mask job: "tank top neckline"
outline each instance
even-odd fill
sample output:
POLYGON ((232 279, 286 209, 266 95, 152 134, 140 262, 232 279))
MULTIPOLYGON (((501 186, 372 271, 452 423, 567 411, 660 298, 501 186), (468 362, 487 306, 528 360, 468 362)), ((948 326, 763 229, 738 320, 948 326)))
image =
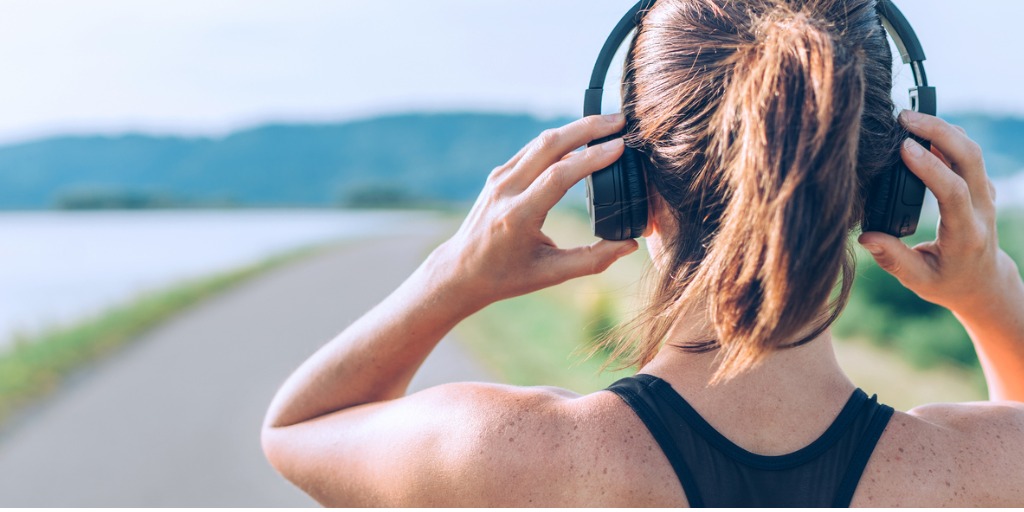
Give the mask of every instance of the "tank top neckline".
POLYGON ((822 454, 841 438, 867 401, 876 401, 874 397, 869 399, 863 389, 857 388, 831 424, 820 436, 809 444, 790 453, 779 455, 765 455, 751 452, 734 443, 719 432, 709 423, 667 382, 657 376, 646 374, 637 374, 633 377, 662 397, 681 414, 690 427, 708 442, 737 461, 755 468, 769 470, 780 470, 799 466, 822 454))

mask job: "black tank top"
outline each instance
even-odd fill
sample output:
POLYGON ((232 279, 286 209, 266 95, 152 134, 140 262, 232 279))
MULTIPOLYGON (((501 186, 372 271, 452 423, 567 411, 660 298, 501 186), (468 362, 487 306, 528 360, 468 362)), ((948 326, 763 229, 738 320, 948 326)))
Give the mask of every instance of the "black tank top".
POLYGON ((870 398, 860 389, 856 390, 830 427, 816 440, 806 447, 786 455, 770 456, 751 453, 728 440, 703 419, 668 383, 652 375, 640 374, 614 382, 608 389, 622 398, 645 424, 669 460, 682 486, 691 507, 848 507, 870 455, 893 413, 893 408, 877 403, 877 395, 870 398))

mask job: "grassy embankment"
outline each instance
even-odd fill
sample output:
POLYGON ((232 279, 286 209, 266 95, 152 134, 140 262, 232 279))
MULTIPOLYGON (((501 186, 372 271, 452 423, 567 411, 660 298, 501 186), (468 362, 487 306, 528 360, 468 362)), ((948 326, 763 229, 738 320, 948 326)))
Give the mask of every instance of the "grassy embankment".
MULTIPOLYGON (((640 301, 639 282, 648 260, 642 243, 641 250, 617 263, 605 274, 575 280, 553 288, 493 305, 464 322, 457 330, 460 339, 494 374, 506 382, 521 385, 556 385, 584 393, 597 390, 632 371, 598 373, 603 360, 600 355, 588 360, 582 356, 597 333, 628 315, 640 301)), ((878 393, 881 400, 903 409, 930 402, 979 400, 985 397, 977 368, 969 364, 961 364, 944 356, 932 357, 928 351, 927 337, 934 335, 934 328, 917 336, 909 348, 900 346, 899 340, 889 337, 875 339, 857 328, 836 329, 847 333, 835 343, 839 361, 856 384, 870 393, 878 393)), ((591 242, 585 220, 574 214, 563 212, 551 216, 544 230, 562 246, 578 245, 591 242)), ((870 319, 864 313, 873 310, 867 302, 871 297, 858 295, 848 313, 847 326, 870 320, 889 326, 884 333, 908 335, 907 328, 892 327, 902 323, 902 318, 890 315, 880 318, 876 311, 870 319)), ((879 278, 867 269, 875 265, 858 251, 858 278, 856 288, 870 288, 861 284, 865 272, 876 282, 879 278)), ((962 342, 950 342, 954 336, 944 337, 957 348, 954 353, 962 353, 962 342)), ((925 325, 928 318, 915 318, 909 323, 913 326, 925 325)))
POLYGON ((242 268, 182 283, 163 290, 148 293, 71 326, 56 328, 40 334, 16 339, 12 345, 0 352, 0 424, 17 409, 54 391, 68 375, 87 364, 95 362, 124 346, 149 330, 201 301, 272 269, 316 253, 324 247, 312 247, 289 252, 242 268))

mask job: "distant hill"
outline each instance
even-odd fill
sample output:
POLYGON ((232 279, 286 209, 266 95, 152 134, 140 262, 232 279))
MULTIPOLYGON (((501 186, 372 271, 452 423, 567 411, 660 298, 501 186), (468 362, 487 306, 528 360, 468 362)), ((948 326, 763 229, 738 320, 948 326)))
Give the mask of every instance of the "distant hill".
POLYGON ((0 148, 0 208, 48 208, 61 202, 82 203, 111 196, 131 202, 230 204, 270 206, 285 205, 326 206, 379 194, 436 201, 469 200, 476 196, 492 168, 503 163, 542 130, 568 120, 541 120, 527 116, 482 114, 398 115, 339 124, 311 125, 271 125, 235 133, 222 139, 161 137, 134 135, 115 137, 57 137, 0 148))
POLYGON ((988 173, 995 178, 1004 178, 1024 171, 1024 119, 1011 117, 994 117, 990 115, 968 113, 944 117, 952 123, 963 127, 972 138, 980 144, 984 152, 988 173))
MULTIPOLYGON (((566 123, 568 119, 540 120, 529 116, 455 113, 398 115, 336 124, 310 125, 271 125, 238 132, 220 139, 127 135, 115 137, 57 137, 0 147, 0 209, 181 206, 186 205, 304 206, 359 205, 380 202, 427 202, 471 200, 478 193, 490 169, 502 163, 543 129, 566 123)), ((976 115, 950 116, 950 120, 965 127, 984 146, 991 175, 1008 176, 1024 168, 1024 120, 976 115)))

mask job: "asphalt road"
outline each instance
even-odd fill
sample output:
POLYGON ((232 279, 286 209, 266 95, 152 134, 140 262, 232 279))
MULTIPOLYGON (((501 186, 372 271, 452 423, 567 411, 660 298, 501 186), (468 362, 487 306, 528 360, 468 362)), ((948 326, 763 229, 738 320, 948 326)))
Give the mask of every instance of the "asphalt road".
MULTIPOLYGON (((276 474, 261 455, 258 427, 275 389, 302 360, 391 291, 414 269, 440 232, 354 242, 269 273, 206 302, 153 331, 117 355, 78 377, 0 437, 0 507, 159 507, 231 507, 311 506, 315 503, 276 474)), ((490 380, 450 339, 445 339, 424 366, 412 386, 416 389, 455 380, 490 380)))

